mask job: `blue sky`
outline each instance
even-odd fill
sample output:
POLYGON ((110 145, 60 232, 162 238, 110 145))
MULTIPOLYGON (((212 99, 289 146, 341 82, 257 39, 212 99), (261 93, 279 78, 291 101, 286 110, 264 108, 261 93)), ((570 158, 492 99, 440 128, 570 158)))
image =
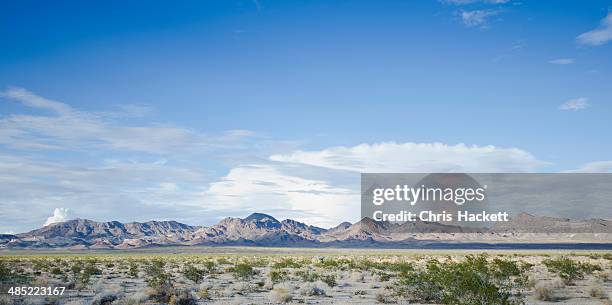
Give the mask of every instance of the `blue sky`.
POLYGON ((358 218, 358 178, 362 171, 497 171, 514 172, 609 171, 612 167, 610 134, 612 107, 612 1, 545 1, 478 0, 418 1, 260 1, 109 2, 105 3, 14 1, 0 4, 0 179, 4 180, 0 228, 1 232, 18 232, 40 226, 55 210, 56 218, 77 217, 107 220, 177 219, 192 224, 211 224, 226 216, 243 216, 252 211, 268 212, 280 218, 290 217, 324 226, 358 218), (26 217, 21 210, 24 206, 33 212, 26 217))

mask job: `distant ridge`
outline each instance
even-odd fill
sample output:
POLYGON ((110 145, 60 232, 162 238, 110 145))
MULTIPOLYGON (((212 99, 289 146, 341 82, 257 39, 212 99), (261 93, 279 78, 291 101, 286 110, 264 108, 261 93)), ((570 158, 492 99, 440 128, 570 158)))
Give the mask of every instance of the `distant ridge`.
POLYGON ((612 243, 612 222, 600 219, 582 220, 571 220, 562 218, 542 217, 522 213, 510 221, 486 231, 432 222, 397 223, 383 222, 365 218, 354 224, 344 222, 330 229, 321 228, 290 219, 280 221, 269 215, 261 213, 254 213, 243 219, 229 217, 210 227, 186 225, 175 221, 156 221, 123 223, 116 221, 100 222, 84 219, 75 219, 64 222, 51 224, 26 233, 16 234, 0 234, 0 249, 40 248, 97 249, 126 249, 162 246, 193 246, 197 245, 216 246, 266 246, 289 247, 402 247, 434 242, 449 243, 564 243, 568 242, 585 243, 612 243))

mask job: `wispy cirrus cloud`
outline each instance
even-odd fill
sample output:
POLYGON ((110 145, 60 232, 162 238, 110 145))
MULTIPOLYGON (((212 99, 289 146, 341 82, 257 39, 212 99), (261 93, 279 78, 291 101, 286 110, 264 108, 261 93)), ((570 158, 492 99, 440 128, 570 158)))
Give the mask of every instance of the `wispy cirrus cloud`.
POLYGON ((549 63, 559 65, 566 65, 573 64, 575 61, 575 59, 571 58, 557 58, 559 59, 554 59, 549 61, 549 63))
POLYGON ((565 171, 565 172, 574 173, 612 173, 612 161, 593 161, 595 162, 590 162, 585 164, 579 168, 578 169, 565 171))
POLYGON ((503 11, 499 9, 482 9, 480 10, 461 10, 457 12, 457 13, 461 19, 462 23, 467 27, 477 27, 486 28, 488 25, 488 20, 492 17, 499 15, 503 11))
POLYGON ((510 2, 510 0, 440 0, 438 1, 445 4, 460 5, 466 5, 479 3, 490 4, 504 4, 510 2))
POLYGON ((290 154, 280 155, 274 155, 269 158, 273 161, 295 163, 356 172, 516 172, 530 172, 547 165, 547 163, 539 160, 528 152, 517 148, 501 148, 493 146, 469 146, 464 144, 450 145, 442 143, 406 143, 384 142, 375 144, 363 144, 351 147, 334 147, 318 151, 296 151, 290 154))
POLYGON ((138 106, 120 107, 108 112, 82 111, 62 102, 41 96, 22 88, 10 88, 0 93, 0 103, 15 102, 31 109, 28 114, 13 113, 0 116, 0 148, 0 173, 0 231, 21 232, 38 227, 46 221, 60 221, 66 217, 63 210, 54 211, 59 207, 70 209, 72 216, 101 220, 145 221, 152 219, 174 219, 197 224, 208 224, 217 220, 206 213, 207 205, 203 203, 203 193, 214 179, 213 170, 206 165, 215 164, 213 157, 239 155, 246 150, 251 156, 259 150, 250 142, 258 135, 248 130, 233 130, 212 134, 206 134, 192 129, 164 124, 145 123, 140 119, 133 123, 130 119, 147 115, 152 109, 138 106), (22 213, 24 205, 28 207, 28 215, 22 213), (55 214, 49 219, 50 210, 55 214))
POLYGON ((17 102, 35 109, 51 111, 51 115, 31 115, 15 114, 0 118, 0 143, 14 148, 69 150, 106 149, 158 154, 176 153, 190 151, 200 151, 235 144, 237 139, 255 135, 249 131, 229 131, 225 133, 214 135, 207 135, 191 129, 163 124, 135 125, 118 124, 114 119, 124 113, 127 117, 144 115, 148 110, 142 107, 130 106, 122 112, 103 113, 85 112, 72 108, 67 104, 42 97, 22 88, 11 88, 0 93, 0 97, 17 102))
POLYGON ((590 100, 586 97, 580 97, 578 98, 572 99, 565 102, 559 106, 560 111, 561 110, 574 110, 574 111, 586 109, 587 108, 591 105, 587 102, 590 100))
POLYGON ((612 40, 612 12, 609 12, 607 16, 602 20, 599 27, 590 31, 580 34, 576 39, 579 44, 582 44, 596 46, 602 45, 612 40))

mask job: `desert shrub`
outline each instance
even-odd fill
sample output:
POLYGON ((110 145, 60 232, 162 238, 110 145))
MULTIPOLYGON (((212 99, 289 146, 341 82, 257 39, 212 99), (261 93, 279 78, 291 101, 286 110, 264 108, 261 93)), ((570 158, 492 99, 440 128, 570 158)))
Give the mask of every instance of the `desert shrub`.
POLYGON ((382 304, 394 303, 394 300, 389 295, 382 293, 377 293, 375 297, 377 303, 384 303, 382 304))
POLYGON ((378 280, 381 282, 385 282, 390 280, 391 276, 390 274, 383 272, 377 272, 376 275, 378 276, 378 280))
POLYGON ((268 296, 269 301, 272 303, 276 304, 281 303, 287 303, 291 301, 293 299, 288 288, 287 287, 279 286, 275 286, 270 292, 268 296))
POLYGON ((33 263, 32 267, 34 271, 47 271, 49 267, 49 266, 48 262, 44 259, 37 259, 33 261, 33 263))
POLYGON ((214 270, 216 265, 214 261, 208 260, 204 262, 203 263, 203 264, 206 270, 210 273, 212 273, 214 270))
POLYGON ((133 278, 137 278, 139 270, 138 265, 136 262, 132 261, 130 261, 128 269, 128 275, 133 278))
POLYGON ((132 293, 119 301, 118 303, 122 305, 139 305, 143 304, 147 301, 148 297, 146 293, 142 292, 134 292, 136 293, 132 293))
POLYGON ((608 260, 612 260, 612 253, 604 253, 599 256, 602 258, 608 260))
POLYGON ((299 268, 303 265, 295 261, 290 258, 287 258, 273 264, 272 268, 276 269, 289 268, 299 268))
POLYGON ((16 284, 27 284, 32 282, 32 278, 28 276, 23 272, 16 272, 7 266, 10 266, 4 261, 0 259, 0 284, 9 284, 13 285, 16 284))
POLYGON ((554 292, 554 288, 552 284, 547 282, 540 282, 535 285, 534 290, 534 295, 537 300, 546 301, 555 301, 556 299, 554 292))
POLYGON ((198 289, 197 294, 200 299, 209 299, 210 297, 209 285, 201 284, 198 289))
POLYGON ((305 283, 300 287, 299 292, 301 295, 310 296, 324 296, 326 293, 325 289, 326 285, 322 282, 319 281, 314 283, 310 282, 305 283))
POLYGON ((244 294, 252 292, 256 290, 255 286, 254 285, 250 283, 245 281, 241 281, 233 284, 228 287, 229 289, 230 290, 239 294, 244 294))
POLYGON ((9 295, 2 294, 1 296, 0 294, 0 305, 13 305, 14 303, 14 302, 9 295))
POLYGON ((238 279, 248 279, 252 277, 255 273, 253 268, 250 264, 246 263, 238 263, 233 267, 232 272, 233 270, 234 276, 238 279))
POLYGON ((319 261, 316 265, 316 266, 328 269, 343 269, 344 266, 348 266, 350 268, 355 268, 359 267, 355 264, 355 262, 349 259, 343 258, 324 258, 319 261))
POLYGON ((333 274, 328 274, 330 275, 326 275, 320 276, 321 281, 328 285, 330 287, 334 287, 337 285, 336 276, 333 274))
POLYGON ((602 269, 600 265, 584 262, 585 263, 580 263, 580 266, 582 270, 583 270, 585 274, 591 274, 595 272, 596 271, 602 271, 602 269))
POLYGON ((57 275, 61 275, 63 273, 61 269, 62 268, 57 267, 53 267, 50 272, 52 273, 50 274, 57 275))
POLYGON ((297 275, 296 276, 300 277, 302 281, 307 282, 313 282, 319 280, 320 276, 317 273, 311 272, 307 270, 300 270, 295 273, 297 275))
POLYGON ((231 263, 228 259, 224 257, 221 257, 217 259, 217 264, 222 265, 230 265, 231 263))
POLYGON ((573 284, 575 280, 583 279, 585 274, 589 274, 596 270, 601 270, 601 267, 588 263, 583 263, 577 262, 569 258, 565 257, 561 257, 554 259, 547 259, 543 261, 543 263, 549 271, 557 274, 564 280, 566 284, 573 284))
POLYGON ((597 274, 597 277, 603 281, 608 282, 612 280, 612 271, 610 270, 604 270, 606 271, 602 271, 597 274))
POLYGON ((406 262, 399 262, 397 263, 380 263, 377 265, 377 269, 386 271, 395 272, 399 273, 401 275, 405 275, 415 270, 413 264, 406 262))
POLYGON ((287 280, 288 279, 287 272, 283 271, 276 270, 272 270, 271 272, 270 270, 269 277, 270 279, 274 284, 282 282, 287 280))
POLYGON ((171 275, 164 270, 165 264, 161 259, 155 259, 145 266, 144 270, 146 274, 146 279, 147 285, 151 288, 149 292, 149 296, 153 299, 160 302, 168 302, 170 298, 174 293, 174 289, 171 283, 172 279, 171 275))
POLYGON ((356 271, 352 273, 351 273, 350 277, 352 281, 357 282, 363 282, 364 280, 364 276, 362 272, 358 272, 356 271))
POLYGON ((84 262, 75 261, 71 268, 72 274, 72 280, 74 284, 76 289, 79 290, 83 289, 88 286, 91 282, 92 276, 97 275, 101 275, 102 271, 96 267, 94 261, 85 262, 84 266, 80 265, 84 262))
POLYGON ((183 268, 182 272, 185 277, 186 278, 196 283, 200 283, 198 282, 206 275, 207 271, 202 269, 200 269, 190 264, 186 264, 183 268))
POLYGON ((422 271, 414 271, 407 274, 399 281, 398 294, 415 301, 459 305, 485 304, 490 305, 511 305, 523 303, 523 297, 520 293, 522 289, 523 277, 521 272, 504 274, 500 271, 507 268, 514 269, 505 263, 489 263, 485 255, 480 256, 467 256, 463 262, 451 262, 441 263, 435 260, 430 260, 427 264, 426 269, 422 271))
POLYGON ((604 288, 601 282, 596 280, 591 280, 593 281, 590 281, 587 287, 587 292, 591 297, 598 298, 602 298, 606 297, 606 293, 604 288))
POLYGON ((95 265, 96 264, 91 262, 87 264, 84 266, 82 273, 85 273, 91 275, 101 275, 102 273, 101 269, 100 269, 95 265))
POLYGON ((197 301, 188 290, 180 290, 175 294, 171 296, 168 302, 169 305, 197 305, 197 301))
POLYGON ((111 292, 106 292, 99 294, 95 295, 91 302, 91 305, 111 305, 114 301, 118 299, 120 297, 116 294, 111 292))

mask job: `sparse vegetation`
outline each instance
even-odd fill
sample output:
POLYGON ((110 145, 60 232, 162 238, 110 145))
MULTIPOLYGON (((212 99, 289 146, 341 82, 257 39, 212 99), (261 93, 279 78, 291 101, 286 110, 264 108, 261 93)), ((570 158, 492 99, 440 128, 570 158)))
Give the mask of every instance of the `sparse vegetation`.
POLYGON ((350 255, 181 255, 90 255, 62 257, 35 256, 29 257, 0 257, 0 283, 16 283, 20 281, 28 285, 53 286, 65 285, 70 301, 62 303, 61 299, 42 298, 39 304, 64 304, 68 305, 103 304, 141 305, 156 304, 192 305, 196 304, 245 303, 262 303, 281 304, 294 302, 328 304, 334 302, 367 304, 378 303, 414 303, 468 305, 476 304, 507 305, 530 304, 536 300, 544 302, 563 301, 571 305, 573 297, 604 305, 610 293, 609 284, 612 264, 605 254, 582 255, 569 253, 564 256, 550 255, 467 255, 463 254, 443 255, 428 254, 412 255, 364 255, 358 253, 350 255), (577 287, 566 287, 567 282, 577 287))

